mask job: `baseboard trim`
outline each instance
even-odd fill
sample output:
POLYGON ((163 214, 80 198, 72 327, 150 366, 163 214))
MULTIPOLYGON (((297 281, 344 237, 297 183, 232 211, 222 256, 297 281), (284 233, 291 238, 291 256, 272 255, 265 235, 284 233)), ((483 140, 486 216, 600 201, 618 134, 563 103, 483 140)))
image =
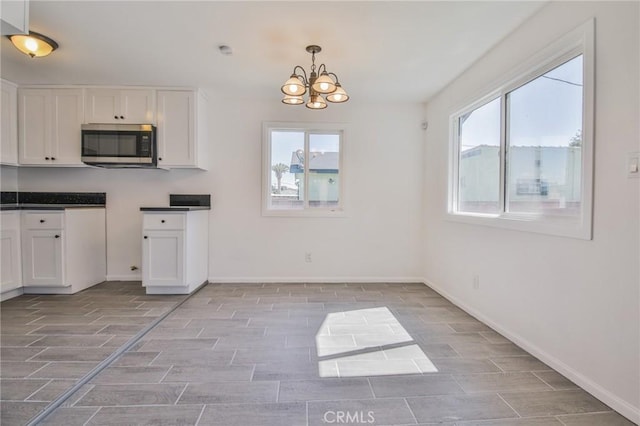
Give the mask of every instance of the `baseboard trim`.
POLYGON ((12 290, 9 290, 1 294, 0 295, 0 302, 2 302, 19 296, 23 294, 24 294, 23 286, 12 290))
POLYGON ((209 277, 208 280, 211 283, 242 283, 253 284, 272 283, 424 283, 423 277, 209 277))
POLYGON ((139 281, 143 280, 141 274, 132 274, 128 275, 107 275, 106 280, 109 281, 139 281))
POLYGON ((432 282, 426 279, 423 279, 424 284, 433 289, 452 303, 469 314, 486 324, 519 346, 568 378, 589 393, 616 411, 636 424, 640 424, 640 407, 636 407, 612 393, 590 379, 548 353, 543 349, 533 344, 518 334, 499 324, 479 311, 471 307, 432 282))

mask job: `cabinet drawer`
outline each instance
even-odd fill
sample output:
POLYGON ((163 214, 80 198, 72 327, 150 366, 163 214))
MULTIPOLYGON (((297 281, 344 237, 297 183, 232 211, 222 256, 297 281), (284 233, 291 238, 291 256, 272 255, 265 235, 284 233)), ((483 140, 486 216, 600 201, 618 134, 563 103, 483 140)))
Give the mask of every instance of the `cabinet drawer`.
POLYGON ((185 214, 180 213, 178 214, 144 214, 143 219, 143 229, 148 230, 181 230, 185 228, 185 214))
POLYGON ((24 213, 23 222, 25 226, 25 229, 64 229, 63 213, 33 213, 24 213))

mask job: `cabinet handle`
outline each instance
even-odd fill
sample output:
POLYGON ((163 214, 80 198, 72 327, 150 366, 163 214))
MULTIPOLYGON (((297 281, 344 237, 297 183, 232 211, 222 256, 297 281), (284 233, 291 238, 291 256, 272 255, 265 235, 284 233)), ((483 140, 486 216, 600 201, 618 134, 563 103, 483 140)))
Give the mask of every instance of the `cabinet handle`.
POLYGON ((40 222, 41 223, 45 223, 45 220, 44 219, 40 219, 39 223, 40 222))
POLYGON ((163 161, 162 160, 161 156, 160 158, 158 158, 159 161, 163 161))
POLYGON ((124 115, 123 117, 121 114, 120 119, 124 119, 124 115))
POLYGON ((161 223, 165 223, 165 220, 161 220, 161 223))
POLYGON ((145 236, 142 238, 146 239, 149 237, 145 236))
POLYGON ((114 116, 114 119, 118 119, 118 116, 114 116))
POLYGON ((45 160, 49 160, 50 158, 49 157, 45 157, 45 160))
POLYGON ((51 160, 55 160, 55 157, 51 157, 51 160))
POLYGON ((60 235, 55 235, 54 237, 57 239, 58 238, 60 238, 60 235))

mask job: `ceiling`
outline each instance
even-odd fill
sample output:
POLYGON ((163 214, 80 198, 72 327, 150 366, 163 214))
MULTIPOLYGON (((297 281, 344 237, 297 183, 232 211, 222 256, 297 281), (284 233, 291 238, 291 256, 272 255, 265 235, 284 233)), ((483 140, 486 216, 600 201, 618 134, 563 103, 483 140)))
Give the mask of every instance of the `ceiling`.
POLYGON ((308 71, 312 60, 304 46, 318 43, 323 49, 315 61, 338 75, 343 86, 353 98, 375 101, 420 102, 430 98, 540 8, 545 3, 524 1, 368 2, 301 1, 291 2, 198 1, 38 1, 30 0, 30 30, 45 34, 58 42, 61 47, 48 57, 32 59, 16 50, 4 36, 1 45, 2 77, 20 84, 63 84, 142 85, 205 87, 222 95, 243 98, 281 99, 279 88, 290 75, 294 65, 302 65, 308 71), (222 55, 217 49, 223 43, 234 49, 231 56, 222 55))

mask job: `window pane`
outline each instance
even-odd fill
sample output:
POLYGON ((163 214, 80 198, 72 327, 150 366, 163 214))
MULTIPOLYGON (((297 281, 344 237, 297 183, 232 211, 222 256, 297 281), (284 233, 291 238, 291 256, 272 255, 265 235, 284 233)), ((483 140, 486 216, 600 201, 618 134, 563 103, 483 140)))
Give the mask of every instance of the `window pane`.
POLYGON ((270 199, 270 208, 277 209, 302 209, 304 206, 302 184, 304 181, 304 132, 290 131, 271 131, 271 150, 270 199))
POLYGON ((309 136, 308 198, 309 196, 309 207, 314 208, 327 208, 338 207, 339 203, 340 179, 339 173, 340 169, 339 159, 340 159, 340 134, 324 134, 312 133, 309 136))
POLYGON ((458 202, 457 208, 458 212, 484 213, 499 213, 501 209, 499 203, 500 191, 499 187, 500 169, 500 97, 458 118, 459 130, 458 202))
POLYGON ((508 119, 507 146, 507 183, 506 187, 507 211, 544 214, 579 215, 581 206, 581 186, 582 174, 581 167, 583 95, 582 56, 578 56, 511 92, 507 95, 508 119))

